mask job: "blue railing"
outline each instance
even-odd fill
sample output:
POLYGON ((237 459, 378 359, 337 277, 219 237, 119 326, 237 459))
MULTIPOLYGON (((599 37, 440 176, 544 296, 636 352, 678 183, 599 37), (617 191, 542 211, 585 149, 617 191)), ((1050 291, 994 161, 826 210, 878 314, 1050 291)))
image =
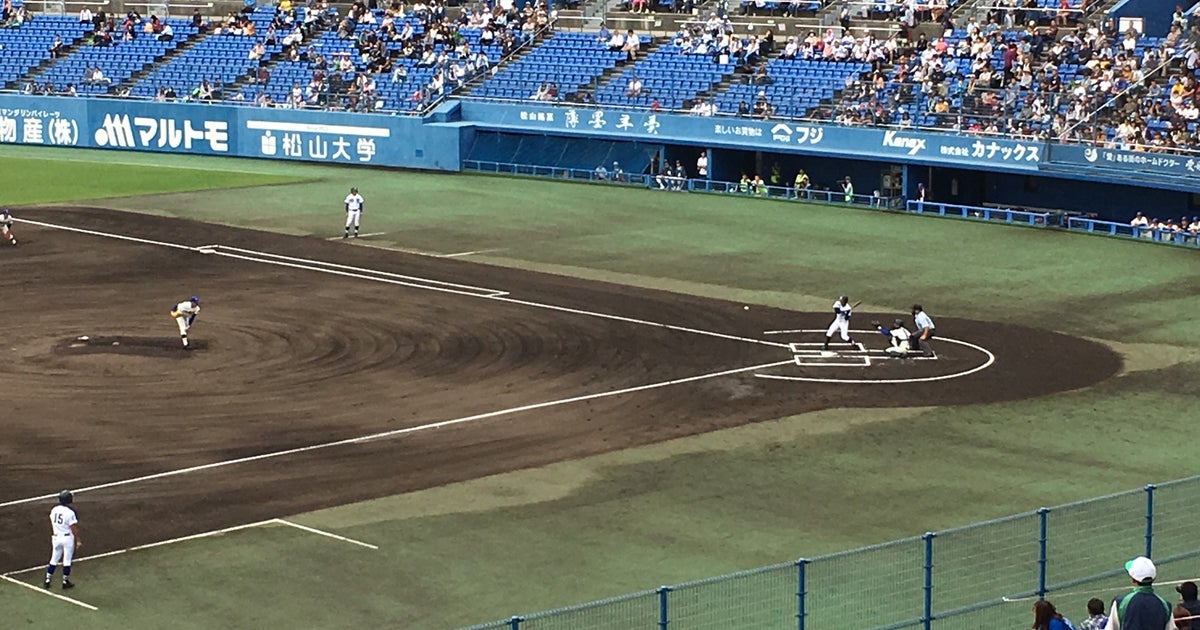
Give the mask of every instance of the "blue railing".
POLYGON ((1105 221, 1076 217, 1068 217, 1067 222, 1068 229, 1108 236, 1129 238, 1168 244, 1192 247, 1200 247, 1200 235, 1192 234, 1185 231, 1177 231, 1130 226, 1130 224, 1105 221))
POLYGON ((909 200, 906 205, 907 211, 913 213, 959 218, 984 220, 1041 227, 1046 227, 1054 225, 1061 225, 1061 214, 1048 212, 1037 212, 1015 209, 997 208, 928 202, 909 200))
POLYGON ((487 173, 508 174, 568 180, 580 180, 600 183, 604 182, 642 186, 653 189, 742 195, 752 197, 836 204, 846 204, 884 209, 900 209, 903 205, 903 198, 856 194, 847 196, 843 191, 804 189, 782 186, 744 184, 740 182, 733 182, 694 178, 683 179, 666 176, 623 172, 618 176, 606 171, 474 160, 462 160, 463 170, 487 173))
POLYGON ((849 628, 881 630, 1027 627, 1032 600, 1069 594, 1082 598, 1111 590, 1129 556, 1154 554, 1161 582, 1194 576, 1192 563, 1181 562, 1200 555, 1194 532, 1195 505, 1200 504, 1200 476, 1074 503, 1046 508, 985 522, 842 552, 772 565, 735 573, 472 626, 470 630, 506 629, 511 630, 687 630, 703 628, 766 628, 816 630, 849 628))

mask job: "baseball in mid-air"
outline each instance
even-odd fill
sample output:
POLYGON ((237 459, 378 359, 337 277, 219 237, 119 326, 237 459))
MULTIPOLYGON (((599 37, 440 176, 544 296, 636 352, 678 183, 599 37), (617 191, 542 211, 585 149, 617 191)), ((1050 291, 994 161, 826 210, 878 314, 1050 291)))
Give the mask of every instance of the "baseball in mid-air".
POLYGON ((747 305, 746 304, 743 308, 743 309, 748 311, 751 308, 747 305))

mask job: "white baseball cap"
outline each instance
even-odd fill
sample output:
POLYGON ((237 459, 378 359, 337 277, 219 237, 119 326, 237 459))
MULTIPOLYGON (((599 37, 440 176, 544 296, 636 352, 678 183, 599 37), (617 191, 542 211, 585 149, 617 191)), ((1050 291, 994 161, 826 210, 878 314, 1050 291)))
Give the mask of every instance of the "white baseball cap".
POLYGON ((1144 556, 1140 556, 1128 561, 1125 565, 1125 569, 1134 581, 1141 583, 1154 580, 1156 576, 1156 567, 1152 560, 1144 556))

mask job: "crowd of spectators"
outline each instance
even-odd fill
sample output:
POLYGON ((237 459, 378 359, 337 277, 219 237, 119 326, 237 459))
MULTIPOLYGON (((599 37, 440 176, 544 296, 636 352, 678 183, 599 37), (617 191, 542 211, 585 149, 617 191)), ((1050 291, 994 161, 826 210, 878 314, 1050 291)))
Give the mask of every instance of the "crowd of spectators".
MULTIPOLYGON (((841 102, 831 114, 838 123, 909 126, 914 113, 934 126, 965 133, 991 133, 1031 139, 1056 139, 1062 141, 1094 141, 1118 148, 1153 151, 1200 147, 1200 140, 1188 124, 1197 120, 1195 69, 1200 68, 1200 55, 1190 46, 1182 20, 1173 23, 1166 37, 1149 39, 1132 29, 1119 34, 1112 23, 1082 23, 1064 30, 1056 23, 1040 26, 1031 22, 1024 31, 1004 28, 1014 20, 1010 11, 995 8, 983 24, 971 19, 962 29, 931 40, 922 35, 910 44, 895 38, 879 41, 868 34, 853 40, 842 38, 842 49, 849 48, 855 59, 871 61, 876 71, 848 80, 841 102), (893 64, 889 72, 879 64, 893 64)), ((798 43, 796 53, 804 56, 808 48, 798 43)))
MULTIPOLYGON (((394 0, 383 10, 371 10, 363 0, 353 2, 343 16, 326 0, 308 0, 300 10, 291 0, 280 0, 264 33, 250 16, 258 7, 249 1, 243 10, 211 22, 195 11, 191 21, 201 34, 255 39, 245 58, 256 66, 236 85, 226 90, 219 79, 204 79, 192 86, 163 86, 156 91, 155 101, 191 100, 209 102, 222 100, 247 101, 262 107, 310 107, 369 112, 384 103, 377 91, 386 78, 397 88, 414 68, 433 69, 431 78, 400 98, 416 104, 427 104, 490 69, 495 61, 483 48, 498 49, 501 56, 509 55, 529 39, 528 34, 548 33, 554 17, 543 2, 518 6, 509 0, 498 2, 491 8, 465 9, 455 18, 449 18, 443 0, 406 6, 399 0, 394 0), (271 99, 264 89, 271 77, 271 65, 280 60, 304 63, 313 73, 306 85, 294 84, 284 100, 271 99), (327 30, 353 43, 353 52, 321 53, 313 44, 327 30), (468 41, 467 32, 478 32, 477 45, 468 41), (277 57, 267 53, 274 44, 282 48, 277 57)), ((81 45, 109 46, 117 39, 128 41, 143 36, 170 42, 175 37, 170 24, 154 15, 147 19, 132 10, 121 20, 85 6, 78 15, 79 22, 92 26, 81 45)), ((73 83, 63 90, 27 81, 20 90, 27 94, 76 95, 73 83)), ((112 82, 99 67, 88 66, 79 83, 108 85, 112 82)), ((56 37, 48 49, 52 59, 68 54, 69 44, 56 37)), ((23 8, 13 9, 7 0, 5 18, 30 19, 23 8)), ((558 86, 549 86, 546 98, 551 101, 558 86)), ((128 95, 127 87, 122 86, 117 95, 128 95)))
POLYGON ((32 15, 23 4, 16 7, 12 5, 11 0, 4 0, 0 8, 0 28, 18 28, 32 19, 32 15))

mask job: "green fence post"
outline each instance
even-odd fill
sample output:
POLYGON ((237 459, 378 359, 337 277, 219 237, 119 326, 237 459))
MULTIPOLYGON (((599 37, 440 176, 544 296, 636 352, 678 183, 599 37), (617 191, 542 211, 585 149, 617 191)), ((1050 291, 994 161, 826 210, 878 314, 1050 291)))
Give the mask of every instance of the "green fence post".
POLYGON ((926 630, 931 629, 933 619, 932 615, 933 567, 933 540, 937 534, 930 532, 926 532, 923 536, 925 544, 924 579, 923 616, 922 615, 923 627, 926 630))
POLYGON ((801 558, 796 562, 797 568, 797 578, 798 582, 797 591, 797 630, 805 630, 806 604, 806 567, 809 561, 805 558, 801 558))
POLYGON ((1154 492, 1157 486, 1153 484, 1148 484, 1145 486, 1146 498, 1146 510, 1145 549, 1145 557, 1152 557, 1153 525, 1154 501, 1154 492))
POLYGON ((1039 520, 1039 548, 1038 571, 1038 585, 1037 592, 1039 599, 1044 599, 1047 591, 1046 586, 1047 552, 1047 525, 1049 508, 1043 507, 1038 510, 1039 520))
POLYGON ((667 630, 669 621, 668 616, 668 595, 671 590, 670 586, 661 586, 658 590, 660 605, 659 626, 660 630, 667 630))
POLYGON ((511 630, 519 630, 522 618, 518 616, 513 616, 510 620, 509 625, 511 630))

